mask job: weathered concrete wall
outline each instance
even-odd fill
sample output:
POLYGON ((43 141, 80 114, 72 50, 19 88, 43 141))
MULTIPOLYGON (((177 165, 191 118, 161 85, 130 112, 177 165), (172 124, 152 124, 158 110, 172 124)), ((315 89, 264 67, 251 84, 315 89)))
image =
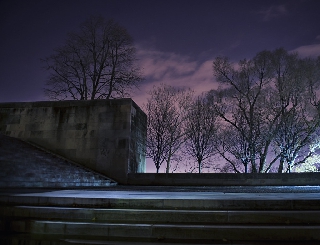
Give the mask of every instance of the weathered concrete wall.
POLYGON ((165 186, 281 186, 320 185, 320 173, 285 173, 281 174, 275 173, 239 174, 229 173, 204 173, 200 174, 194 173, 168 173, 170 174, 162 173, 158 174, 154 173, 130 173, 128 176, 128 185, 165 186))
POLYGON ((146 171, 145 155, 146 123, 146 116, 138 106, 130 99, 113 100, 75 101, 25 102, 27 103, 0 103, 0 133, 34 143, 66 158, 79 163, 85 166, 103 174, 121 183, 126 183, 127 179, 127 173, 141 173, 146 171))

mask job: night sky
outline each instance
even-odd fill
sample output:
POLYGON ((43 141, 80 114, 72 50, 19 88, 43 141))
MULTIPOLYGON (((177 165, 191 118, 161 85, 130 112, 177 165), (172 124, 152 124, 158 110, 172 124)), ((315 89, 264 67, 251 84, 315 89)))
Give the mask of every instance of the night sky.
POLYGON ((132 97, 141 106, 146 96, 146 92, 154 85, 164 82, 171 85, 191 87, 197 92, 206 91, 215 87, 214 79, 212 73, 212 60, 219 55, 225 55, 235 61, 245 58, 251 58, 258 52, 266 49, 271 50, 282 47, 289 51, 298 51, 301 56, 320 56, 320 0, 280 0, 276 1, 258 0, 106 0, 65 0, 61 1, 45 0, 24 0, 20 1, 10 0, 0 0, 0 102, 31 101, 47 100, 43 93, 44 84, 48 73, 43 68, 40 59, 48 56, 53 53, 53 49, 64 44, 67 33, 78 30, 79 24, 92 15, 101 15, 107 19, 112 18, 128 29, 129 33, 133 36, 137 50, 137 57, 145 75, 145 80, 140 90, 135 92, 132 97))

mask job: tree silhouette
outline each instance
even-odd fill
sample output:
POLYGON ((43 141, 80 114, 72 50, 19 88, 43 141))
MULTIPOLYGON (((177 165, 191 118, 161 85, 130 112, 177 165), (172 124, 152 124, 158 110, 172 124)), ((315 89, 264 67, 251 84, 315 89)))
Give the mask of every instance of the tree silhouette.
POLYGON ((216 91, 211 91, 212 102, 216 112, 222 121, 219 140, 217 147, 220 155, 231 164, 235 172, 269 172, 279 159, 278 172, 283 172, 285 163, 289 172, 292 165, 303 163, 311 154, 307 153, 301 154, 313 141, 320 122, 319 106, 320 64, 319 59, 300 59, 297 54, 289 53, 283 49, 278 49, 273 51, 263 51, 259 53, 251 60, 242 60, 235 65, 224 57, 219 57, 214 60, 213 65, 215 77, 223 86, 216 91), (272 145, 275 153, 272 154, 272 145))
POLYGON ((191 91, 180 89, 162 84, 150 91, 150 98, 145 106, 145 110, 148 118, 147 131, 147 156, 151 158, 155 164, 158 173, 161 164, 166 161, 167 165, 165 169, 168 174, 170 170, 170 164, 175 153, 178 151, 185 140, 185 132, 184 125, 186 118, 186 109, 188 108, 188 104, 192 101, 191 91))
POLYGON ((55 100, 63 100, 67 99, 80 100, 106 99, 123 97, 128 95, 131 89, 135 87, 141 79, 140 69, 135 66, 135 50, 132 39, 126 29, 112 20, 107 21, 100 17, 91 17, 82 24, 79 32, 69 34, 67 39, 65 45, 55 50, 54 54, 44 59, 45 68, 51 72, 46 85, 45 92, 48 97, 55 100))
POLYGON ((185 144, 186 152, 196 160, 198 167, 198 172, 201 173, 204 162, 206 160, 215 154, 216 152, 214 145, 215 140, 217 136, 216 114, 212 109, 205 96, 202 95, 197 97, 193 102, 189 108, 187 112, 186 121, 185 119, 186 140, 185 144))

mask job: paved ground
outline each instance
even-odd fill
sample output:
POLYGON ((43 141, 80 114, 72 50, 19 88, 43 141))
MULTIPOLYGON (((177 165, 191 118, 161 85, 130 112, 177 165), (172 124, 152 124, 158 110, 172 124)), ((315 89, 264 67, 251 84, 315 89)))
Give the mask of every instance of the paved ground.
POLYGON ((88 189, 4 189, 0 189, 0 196, 28 196, 51 197, 97 198, 103 198, 144 199, 211 199, 238 200, 243 199, 266 200, 270 199, 277 200, 293 200, 291 199, 300 200, 298 199, 311 200, 320 199, 320 186, 296 186, 292 187, 286 186, 266 187, 268 186, 258 187, 192 187, 164 187, 158 186, 154 187, 124 186, 116 186, 116 187, 88 189))

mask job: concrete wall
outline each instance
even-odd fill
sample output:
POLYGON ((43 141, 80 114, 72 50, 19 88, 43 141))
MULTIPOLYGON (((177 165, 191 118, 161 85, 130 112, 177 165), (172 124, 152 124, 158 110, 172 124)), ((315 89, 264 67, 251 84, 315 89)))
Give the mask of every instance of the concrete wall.
POLYGON ((203 173, 199 174, 195 173, 168 173, 170 174, 162 173, 158 174, 154 173, 132 173, 128 175, 128 185, 165 186, 269 186, 280 186, 282 185, 287 186, 320 185, 320 173, 285 173, 281 174, 275 173, 239 174, 231 173, 203 173))
POLYGON ((125 184, 127 180, 127 173, 142 173, 146 171, 145 154, 146 124, 147 117, 140 108, 130 99, 113 100, 77 101, 24 102, 26 103, 0 103, 0 133, 28 141, 47 149, 66 158, 79 163, 87 167, 103 174, 121 183, 125 184))

